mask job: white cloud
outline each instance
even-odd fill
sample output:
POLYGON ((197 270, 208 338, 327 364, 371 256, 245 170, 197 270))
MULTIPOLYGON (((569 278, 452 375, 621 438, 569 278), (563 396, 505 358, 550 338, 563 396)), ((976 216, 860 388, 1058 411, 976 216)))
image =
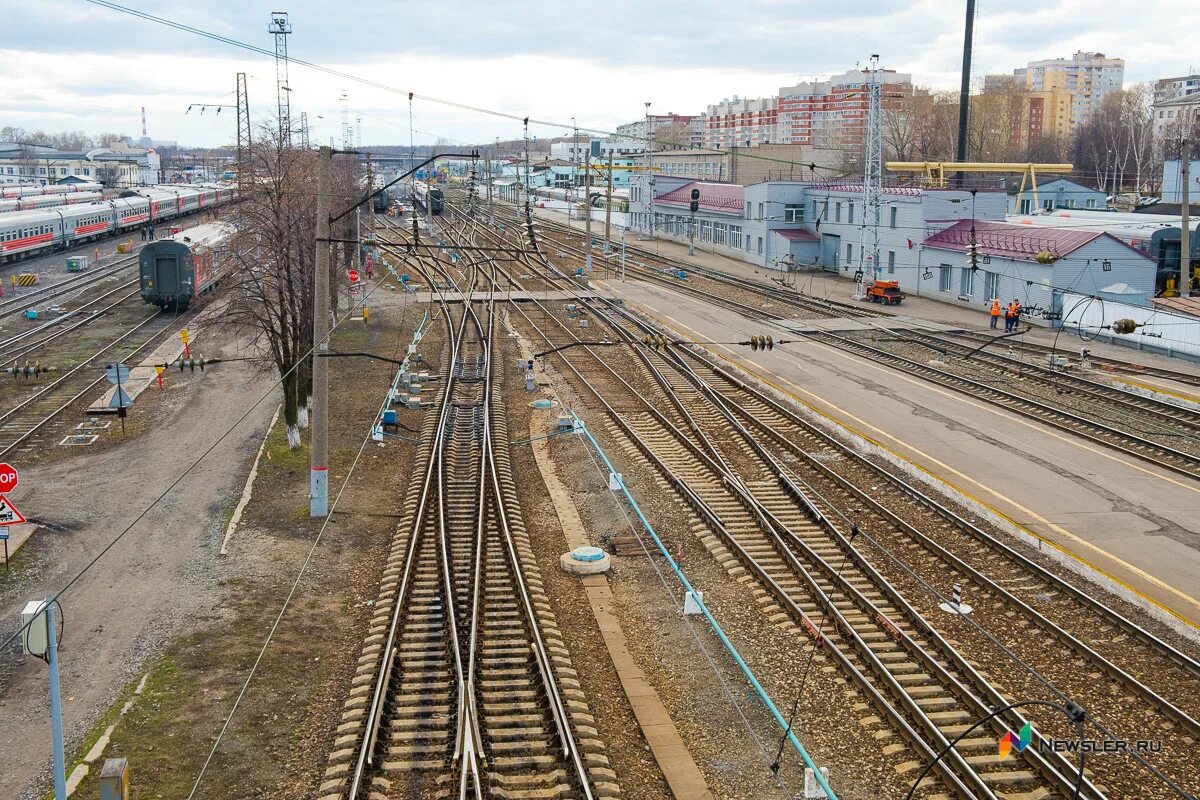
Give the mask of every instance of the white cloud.
MULTIPOLYGON (((293 115, 308 110, 315 142, 339 135, 338 91, 348 88, 352 108, 361 111, 367 143, 408 141, 407 90, 510 113, 604 129, 639 116, 647 99, 655 110, 695 113, 728 95, 760 96, 802 77, 840 72, 878 51, 885 66, 911 73, 917 83, 956 88, 961 64, 962 0, 848 0, 834 4, 812 0, 743 0, 734 6, 724 2, 642 3, 624 0, 579 7, 536 0, 446 1, 407 8, 402 19, 391 4, 329 4, 299 0, 289 3, 296 32, 291 41, 291 55, 397 88, 395 94, 294 65, 291 74, 293 115)), ((146 105, 151 137, 213 145, 233 138, 232 118, 184 113, 190 102, 232 103, 235 72, 250 73, 250 99, 257 121, 273 119, 276 108, 272 59, 80 2, 46 0, 5 21, 10 40, 27 49, 0 51, 0 119, 29 128, 139 131, 138 107, 146 105)), ((1049 0, 1019 7, 981 3, 976 29, 975 75, 1008 71, 1032 59, 1067 56, 1080 48, 1126 58, 1128 83, 1185 72, 1194 47, 1183 20, 1195 13, 1184 0, 1157 0, 1131 11, 1126 3, 1049 0)), ((137 7, 270 49, 266 5, 250 8, 243 1, 209 0, 202 8, 169 0, 145 0, 137 7)), ((415 108, 416 142, 428 142, 439 136, 473 142, 519 136, 520 123, 419 101, 415 108)), ((538 137, 562 133, 542 126, 532 130, 538 137)))

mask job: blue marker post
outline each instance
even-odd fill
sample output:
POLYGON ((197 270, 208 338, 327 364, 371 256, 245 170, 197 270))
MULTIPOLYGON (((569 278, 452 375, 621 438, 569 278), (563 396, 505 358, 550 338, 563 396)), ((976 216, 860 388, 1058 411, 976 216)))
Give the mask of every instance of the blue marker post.
POLYGON ((53 770, 56 800, 67 800, 65 769, 65 754, 64 749, 57 649, 57 643, 55 617, 55 607, 53 598, 48 598, 45 602, 45 618, 47 629, 47 660, 49 668, 49 690, 51 706, 53 761, 53 770))
POLYGON ((614 467, 577 413, 572 410, 571 415, 575 421, 576 429, 585 435, 610 472, 615 477, 621 491, 639 519, 644 529, 649 535, 685 590, 689 592, 713 630, 779 726, 784 729, 788 740, 812 773, 828 800, 838 800, 819 768, 797 738, 788 722, 776 706, 702 600, 643 513, 614 467))

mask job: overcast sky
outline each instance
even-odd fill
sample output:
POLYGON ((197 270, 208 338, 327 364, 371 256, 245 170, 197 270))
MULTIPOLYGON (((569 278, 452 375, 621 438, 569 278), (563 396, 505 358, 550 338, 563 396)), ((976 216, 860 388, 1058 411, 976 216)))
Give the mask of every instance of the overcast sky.
MULTIPOLYGON (((366 144, 408 143, 408 92, 517 115, 605 130, 643 114, 646 100, 656 112, 696 113, 728 96, 758 97, 803 78, 840 73, 877 52, 884 66, 912 74, 915 83, 948 89, 958 87, 965 0, 725 0, 572 2, 568 0, 436 0, 423 2, 274 0, 126 0, 122 5, 273 51, 267 27, 272 10, 288 10, 295 31, 289 39, 289 55, 389 87, 382 89, 293 64, 290 73, 292 114, 307 110, 315 143, 340 135, 339 91, 348 90, 352 121, 360 115, 366 144)), ((0 126, 140 134, 139 108, 145 105, 150 137, 198 145, 229 143, 236 136, 232 110, 184 113, 192 103, 233 104, 236 71, 248 72, 252 116, 258 125, 275 119, 274 59, 79 0, 42 0, 7 6, 0 49, 0 126)), ((1034 4, 979 0, 974 73, 1006 72, 1033 59, 1069 56, 1081 48, 1126 59, 1126 84, 1200 70, 1200 53, 1195 46, 1195 0, 1156 0, 1136 6, 1113 0, 1042 0, 1034 4)), ((520 122, 417 99, 413 108, 414 141, 484 142, 521 136, 520 122)), ((562 129, 541 125, 530 128, 539 137, 562 135, 562 129)))

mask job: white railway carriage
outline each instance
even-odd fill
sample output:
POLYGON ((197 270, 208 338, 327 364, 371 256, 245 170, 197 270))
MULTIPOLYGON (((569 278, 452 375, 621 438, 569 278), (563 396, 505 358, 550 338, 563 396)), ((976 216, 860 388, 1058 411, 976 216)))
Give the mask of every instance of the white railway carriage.
POLYGON ((236 194, 232 189, 164 186, 149 188, 127 193, 121 197, 95 202, 67 203, 50 207, 0 213, 0 263, 58 249, 74 246, 109 235, 127 234, 146 224, 155 224, 205 208, 214 207, 231 199, 236 194))
POLYGON ((74 192, 76 193, 45 195, 35 195, 17 198, 0 199, 0 213, 41 208, 46 208, 55 206, 87 202, 100 202, 103 195, 99 192, 74 192))
MULTIPOLYGON (((63 240, 63 223, 57 209, 41 210, 17 211, 0 216, 0 262, 19 256, 51 249, 63 240)), ((74 206, 79 209, 85 206, 74 206)))
POLYGON ((21 185, 0 187, 0 198, 13 198, 63 194, 85 191, 92 192, 101 192, 102 186, 98 183, 76 183, 74 184, 58 184, 46 186, 38 185, 21 185))

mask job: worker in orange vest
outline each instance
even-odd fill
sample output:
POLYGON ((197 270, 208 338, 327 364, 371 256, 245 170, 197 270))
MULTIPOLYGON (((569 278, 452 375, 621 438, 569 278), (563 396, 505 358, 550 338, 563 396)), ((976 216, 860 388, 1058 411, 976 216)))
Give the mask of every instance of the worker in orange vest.
POLYGON ((998 298, 993 298, 991 302, 990 313, 990 329, 996 329, 1001 312, 1001 304, 998 298))
POLYGON ((1006 332, 1010 332, 1016 328, 1019 316, 1019 302, 1015 299, 1007 306, 1006 313, 1006 332))

